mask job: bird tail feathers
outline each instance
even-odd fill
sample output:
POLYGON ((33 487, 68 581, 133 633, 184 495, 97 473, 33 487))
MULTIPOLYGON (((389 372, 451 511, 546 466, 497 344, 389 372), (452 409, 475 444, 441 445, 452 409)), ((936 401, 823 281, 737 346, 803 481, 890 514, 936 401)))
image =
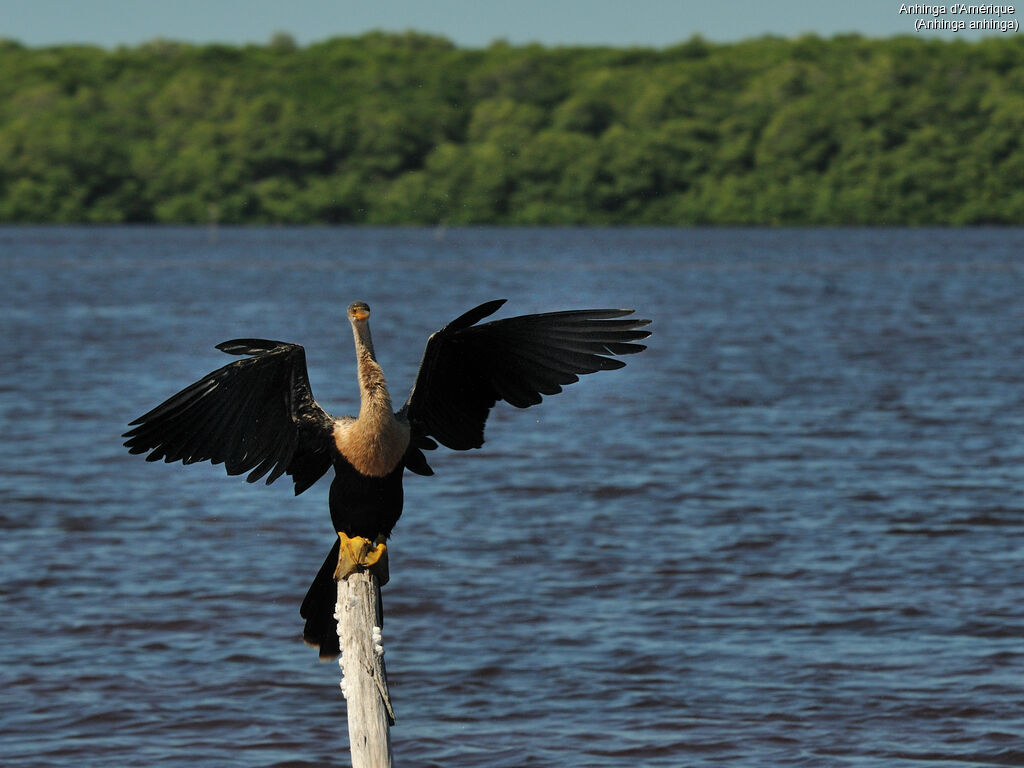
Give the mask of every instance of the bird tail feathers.
POLYGON ((337 622, 335 618, 335 609, 337 598, 337 584, 333 578, 338 559, 340 541, 336 536, 334 544, 308 590, 300 609, 300 615, 306 620, 303 632, 303 639, 308 645, 318 648, 321 660, 330 660, 337 657, 340 653, 337 622))

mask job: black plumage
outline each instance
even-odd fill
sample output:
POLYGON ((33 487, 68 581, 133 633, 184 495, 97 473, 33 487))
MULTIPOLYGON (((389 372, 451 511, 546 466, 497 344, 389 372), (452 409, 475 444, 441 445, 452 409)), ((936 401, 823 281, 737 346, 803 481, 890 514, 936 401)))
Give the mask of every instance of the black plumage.
MULTIPOLYGON (((616 356, 640 352, 649 321, 629 317, 633 310, 613 309, 563 311, 480 322, 503 306, 504 299, 480 304, 429 337, 410 397, 397 412, 393 411, 383 375, 375 360, 368 324, 369 308, 359 301, 348 307, 356 344, 361 401, 359 418, 334 419, 313 399, 303 349, 300 345, 257 339, 238 339, 216 345, 223 352, 246 357, 217 369, 132 422, 125 444, 133 454, 146 454, 147 461, 223 463, 229 475, 247 474, 249 483, 265 477, 267 485, 287 473, 292 479, 296 495, 308 489, 333 466, 336 470, 329 500, 336 531, 380 541, 386 540, 402 511, 402 476, 405 469, 421 475, 433 474, 422 452, 440 444, 457 451, 481 447, 484 441, 484 428, 490 410, 500 399, 522 409, 536 404, 586 374, 625 366, 616 356)), ((320 646, 322 655, 337 654, 336 626, 333 618, 334 564, 339 556, 337 540, 303 601, 307 640, 320 646)))
POLYGON ((133 454, 148 453, 145 460, 190 463, 205 461, 224 465, 228 475, 248 473, 247 482, 255 482, 265 476, 268 485, 286 472, 294 478, 296 496, 317 481, 332 465, 330 433, 333 421, 313 398, 308 380, 304 349, 299 345, 266 340, 240 339, 218 344, 216 348, 229 354, 251 356, 218 369, 173 396, 160 405, 131 422, 125 444, 133 454))

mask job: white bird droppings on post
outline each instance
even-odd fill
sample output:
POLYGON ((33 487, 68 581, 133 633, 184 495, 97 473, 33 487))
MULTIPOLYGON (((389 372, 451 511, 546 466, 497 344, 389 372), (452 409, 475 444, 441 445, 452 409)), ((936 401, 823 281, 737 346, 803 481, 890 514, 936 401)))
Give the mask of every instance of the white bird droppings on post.
POLYGON ((372 639, 375 654, 379 657, 384 655, 384 649, 382 643, 382 632, 381 627, 376 626, 373 628, 372 639))

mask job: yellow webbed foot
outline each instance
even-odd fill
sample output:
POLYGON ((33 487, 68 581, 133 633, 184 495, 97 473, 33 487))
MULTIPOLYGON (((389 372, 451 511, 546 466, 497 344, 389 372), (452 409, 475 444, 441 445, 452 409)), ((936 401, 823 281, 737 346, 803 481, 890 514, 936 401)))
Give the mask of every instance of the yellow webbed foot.
POLYGON ((387 548, 383 537, 379 537, 374 543, 361 536, 350 537, 343 532, 338 532, 340 543, 338 562, 334 576, 336 581, 343 579, 360 568, 368 569, 376 576, 380 585, 386 584, 389 579, 387 548))

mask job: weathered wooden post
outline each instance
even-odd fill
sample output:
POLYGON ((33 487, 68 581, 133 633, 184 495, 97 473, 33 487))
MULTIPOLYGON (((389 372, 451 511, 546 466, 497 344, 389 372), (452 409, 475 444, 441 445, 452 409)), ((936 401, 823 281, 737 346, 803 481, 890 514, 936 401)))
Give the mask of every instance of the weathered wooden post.
POLYGON ((340 646, 342 653, 339 663, 342 671, 341 689, 347 703, 347 717, 352 764, 353 768, 391 768, 392 762, 389 727, 394 723, 394 713, 390 703, 381 636, 383 617, 378 578, 371 570, 360 568, 338 581, 336 613, 340 646))

